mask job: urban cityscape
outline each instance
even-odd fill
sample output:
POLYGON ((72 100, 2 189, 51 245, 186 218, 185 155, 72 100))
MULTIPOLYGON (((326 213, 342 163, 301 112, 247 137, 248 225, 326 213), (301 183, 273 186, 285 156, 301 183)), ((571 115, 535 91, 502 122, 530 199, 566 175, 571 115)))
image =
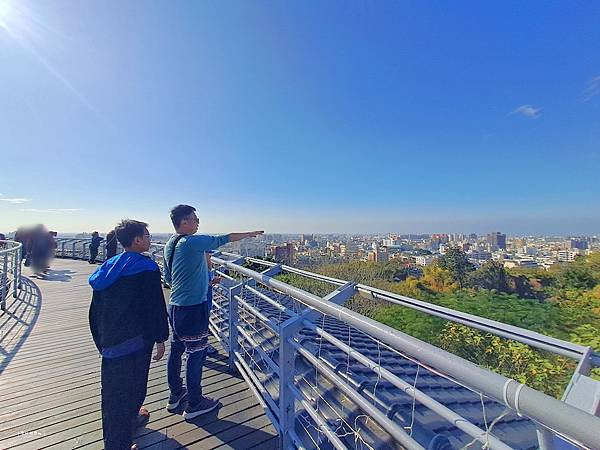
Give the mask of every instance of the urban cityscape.
POLYGON ((519 267, 548 269, 557 264, 573 262, 578 256, 584 256, 600 249, 600 236, 553 237, 549 236, 509 236, 500 232, 492 232, 486 235, 452 233, 442 234, 332 235, 309 234, 287 235, 267 234, 260 238, 232 243, 222 248, 226 251, 252 257, 266 257, 278 262, 300 267, 311 267, 316 265, 357 261, 387 262, 397 260, 416 268, 427 266, 446 253, 450 247, 457 247, 464 251, 470 262, 477 267, 491 260, 502 262, 505 268, 519 267))

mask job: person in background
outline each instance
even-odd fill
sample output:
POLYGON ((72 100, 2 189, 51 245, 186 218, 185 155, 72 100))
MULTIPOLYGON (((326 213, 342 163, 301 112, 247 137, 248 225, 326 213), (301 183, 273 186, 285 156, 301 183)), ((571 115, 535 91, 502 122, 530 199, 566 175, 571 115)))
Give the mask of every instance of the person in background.
POLYGON ((29 253, 29 237, 30 231, 23 227, 19 227, 15 233, 14 240, 22 244, 22 251, 21 256, 24 262, 24 264, 27 268, 30 264, 29 253))
POLYGON ((52 250, 49 236, 49 232, 44 225, 40 224, 35 226, 30 236, 29 250, 31 257, 31 265, 33 272, 39 276, 43 276, 47 273, 49 266, 49 261, 52 250))
POLYGON ((94 231, 92 234, 91 241, 89 245, 90 254, 90 258, 88 262, 93 265, 96 262, 96 258, 98 254, 99 247, 101 242, 104 238, 100 237, 98 232, 94 231))
POLYGON ((227 243, 262 234, 263 231, 236 233, 220 236, 194 235, 198 231, 199 221, 194 208, 188 205, 178 205, 171 210, 170 217, 176 232, 165 245, 163 262, 165 283, 171 286, 170 302, 168 307, 169 319, 172 330, 171 348, 168 360, 167 371, 170 395, 166 409, 171 412, 177 408, 187 394, 188 402, 182 416, 188 420, 216 409, 220 403, 216 400, 202 395, 201 381, 203 364, 207 353, 209 313, 207 294, 209 287, 209 278, 206 253, 227 243), (187 355, 186 368, 186 388, 181 377, 182 357, 185 351, 187 355))
POLYGON ((102 357, 101 376, 102 421, 105 450, 124 450, 138 448, 132 443, 135 427, 144 425, 149 419, 149 411, 142 407, 147 391, 148 376, 151 359, 158 361, 163 357, 165 350, 164 342, 168 339, 169 333, 167 314, 162 287, 160 269, 154 261, 142 254, 150 248, 150 235, 145 222, 125 219, 114 230, 125 251, 103 263, 89 278, 93 293, 89 314, 89 325, 94 342, 102 357), (152 350, 156 343, 156 354, 152 357, 152 350))
POLYGON ((115 256, 117 252, 117 239, 115 230, 113 229, 107 234, 106 239, 106 258, 107 260, 115 256))

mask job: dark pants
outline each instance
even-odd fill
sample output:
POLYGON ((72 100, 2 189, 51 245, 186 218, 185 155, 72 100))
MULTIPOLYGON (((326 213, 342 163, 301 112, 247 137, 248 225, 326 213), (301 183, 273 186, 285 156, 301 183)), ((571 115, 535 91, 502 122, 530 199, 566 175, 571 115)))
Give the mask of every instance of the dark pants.
POLYGON ((130 450, 132 444, 134 428, 139 410, 143 404, 146 394, 149 369, 153 346, 148 345, 145 349, 131 356, 126 356, 112 359, 102 358, 101 381, 102 413, 103 433, 105 450, 130 450))
POLYGON ((172 329, 171 346, 167 367, 168 371, 168 382, 171 393, 177 395, 181 390, 182 384, 181 371, 183 354, 187 353, 186 370, 186 382, 188 393, 188 406, 193 407, 199 403, 202 397, 202 391, 201 382, 203 365, 207 354, 208 336, 208 301, 198 305, 184 306, 169 305, 169 320, 172 329))
POLYGON ((91 246, 89 247, 90 253, 90 258, 89 262, 91 263, 95 263, 99 248, 97 247, 91 247, 91 246))
POLYGON ((106 258, 107 260, 115 256, 117 252, 117 248, 116 246, 112 247, 113 246, 107 246, 106 249, 106 258))

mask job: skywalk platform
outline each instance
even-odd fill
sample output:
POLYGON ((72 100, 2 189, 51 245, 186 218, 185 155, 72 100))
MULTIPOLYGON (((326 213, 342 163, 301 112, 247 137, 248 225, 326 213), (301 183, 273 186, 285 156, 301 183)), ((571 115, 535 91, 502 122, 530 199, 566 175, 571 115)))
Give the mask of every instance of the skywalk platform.
MULTIPOLYGON (((8 312, 0 315, 0 449, 40 449, 44 448, 67 449, 79 448, 102 449, 100 398, 100 360, 90 335, 88 325, 88 309, 92 293, 86 280, 95 268, 84 261, 55 259, 49 275, 43 279, 30 277, 24 279, 25 289, 19 293, 19 298, 7 301, 8 312)), ((135 440, 140 448, 157 449, 189 448, 194 449, 277 449, 277 433, 243 378, 228 371, 226 355, 222 354, 207 360, 203 376, 204 393, 221 400, 222 406, 218 411, 188 423, 178 414, 170 414, 165 410, 168 394, 166 379, 166 355, 160 362, 152 362, 145 405, 151 412, 150 422, 136 433, 135 440)))

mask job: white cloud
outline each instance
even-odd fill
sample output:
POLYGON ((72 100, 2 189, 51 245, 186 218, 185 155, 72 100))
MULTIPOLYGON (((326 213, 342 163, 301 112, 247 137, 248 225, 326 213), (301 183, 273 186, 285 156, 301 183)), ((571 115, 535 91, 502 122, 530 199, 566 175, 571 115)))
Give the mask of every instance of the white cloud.
POLYGON ((21 211, 28 212, 38 213, 51 214, 69 214, 75 212, 81 211, 83 209, 77 208, 51 208, 41 209, 33 208, 30 208, 26 209, 21 209, 21 211))
POLYGON ((0 201, 9 203, 14 204, 19 204, 26 203, 31 201, 31 199, 27 198, 6 198, 2 197, 1 199, 0 197, 0 201))
POLYGON ((510 114, 517 114, 530 118, 536 118, 540 116, 542 108, 537 108, 531 105, 527 104, 520 106, 511 112, 510 114))
POLYGON ((600 93, 600 75, 596 76, 589 80, 583 93, 583 102, 587 102, 600 93))

